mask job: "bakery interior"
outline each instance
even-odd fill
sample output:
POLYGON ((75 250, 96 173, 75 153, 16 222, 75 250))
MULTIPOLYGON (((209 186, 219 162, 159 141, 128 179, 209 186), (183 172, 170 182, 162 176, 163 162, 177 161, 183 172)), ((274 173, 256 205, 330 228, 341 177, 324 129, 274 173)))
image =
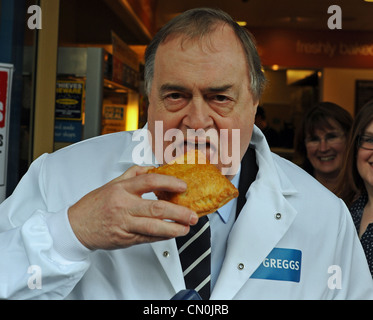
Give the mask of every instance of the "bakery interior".
POLYGON ((183 11, 197 7, 218 7, 229 13, 234 19, 254 35, 268 82, 260 104, 266 110, 268 124, 284 137, 283 143, 271 150, 295 162, 293 137, 300 119, 311 106, 320 101, 329 101, 339 104, 354 116, 361 106, 373 96, 373 1, 355 0, 285 0, 281 1, 263 0, 39 0, 0 0, 0 63, 9 63, 14 65, 9 133, 9 146, 7 151, 6 188, 7 196, 11 193, 33 160, 45 152, 49 153, 76 142, 101 134, 141 128, 146 122, 147 102, 143 87, 144 50, 154 34, 168 21, 183 11), (32 15, 27 9, 35 5, 41 8, 41 28, 30 28, 28 22, 32 15))

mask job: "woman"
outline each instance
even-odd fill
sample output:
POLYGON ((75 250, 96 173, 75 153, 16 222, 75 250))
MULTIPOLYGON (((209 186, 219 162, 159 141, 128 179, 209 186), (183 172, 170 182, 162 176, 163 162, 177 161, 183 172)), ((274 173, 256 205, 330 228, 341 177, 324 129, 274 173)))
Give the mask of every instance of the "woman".
POLYGON ((370 270, 373 277, 373 180, 373 99, 362 108, 355 118, 346 150, 346 158, 342 169, 338 186, 337 193, 345 202, 349 208, 366 255, 370 270))
POLYGON ((303 162, 302 167, 313 176, 328 189, 334 192, 336 187, 337 181, 342 165, 346 144, 346 140, 352 124, 352 117, 346 110, 336 104, 329 102, 321 102, 313 107, 306 113, 298 132, 295 144, 296 150, 302 158, 303 162))

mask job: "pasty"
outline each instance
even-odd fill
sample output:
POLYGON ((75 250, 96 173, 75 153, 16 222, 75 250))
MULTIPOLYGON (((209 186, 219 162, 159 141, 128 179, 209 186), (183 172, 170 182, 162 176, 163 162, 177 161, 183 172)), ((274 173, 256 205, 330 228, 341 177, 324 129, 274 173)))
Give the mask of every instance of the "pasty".
POLYGON ((186 182, 187 184, 187 190, 182 193, 175 193, 163 191, 156 191, 155 193, 159 200, 165 200, 180 205, 188 207, 197 213, 199 217, 212 213, 234 198, 238 197, 238 191, 234 186, 215 166, 211 164, 204 158, 203 159, 204 164, 197 164, 198 158, 205 157, 204 154, 198 151, 192 151, 195 156, 195 164, 191 164, 191 153, 183 155, 183 162, 178 159, 173 162, 157 168, 150 169, 147 173, 156 173, 174 176, 186 182))

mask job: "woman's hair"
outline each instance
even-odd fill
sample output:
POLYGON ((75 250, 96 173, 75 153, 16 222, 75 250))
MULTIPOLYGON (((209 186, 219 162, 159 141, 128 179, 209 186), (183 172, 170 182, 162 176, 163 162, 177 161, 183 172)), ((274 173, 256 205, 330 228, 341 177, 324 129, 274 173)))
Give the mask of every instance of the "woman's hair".
POLYGON ((336 194, 343 199, 349 208, 355 199, 356 200, 362 193, 366 192, 364 182, 357 169, 357 155, 359 139, 366 129, 369 124, 373 121, 373 99, 365 105, 361 109, 356 116, 348 139, 344 161, 344 163, 339 178, 336 194))
POLYGON ((314 135, 317 129, 333 129, 332 121, 334 121, 340 125, 346 137, 348 136, 353 120, 350 113, 335 103, 329 102, 320 102, 306 112, 298 129, 295 141, 295 149, 302 161, 302 168, 312 175, 313 173, 313 168, 307 157, 307 152, 305 142, 306 137, 309 135, 314 135))
POLYGON ((250 33, 244 28, 239 26, 229 15, 220 9, 202 8, 197 8, 186 11, 170 21, 156 34, 147 48, 145 54, 145 72, 144 76, 146 93, 149 95, 151 90, 151 85, 154 74, 154 66, 156 53, 159 45, 165 41, 171 35, 183 35, 187 39, 201 39, 210 34, 220 25, 224 23, 230 26, 234 31, 241 43, 245 52, 250 74, 251 90, 255 100, 259 100, 264 88, 266 82, 260 59, 255 44, 254 39, 250 33))

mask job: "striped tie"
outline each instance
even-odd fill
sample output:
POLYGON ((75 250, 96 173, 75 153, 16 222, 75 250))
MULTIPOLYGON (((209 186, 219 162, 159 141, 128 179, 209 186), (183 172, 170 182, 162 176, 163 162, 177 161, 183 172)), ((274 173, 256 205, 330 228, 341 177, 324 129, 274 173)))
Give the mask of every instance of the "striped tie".
POLYGON ((195 289, 204 300, 208 300, 210 296, 210 282, 211 274, 210 276, 211 258, 211 247, 210 242, 211 240, 209 220, 206 216, 200 218, 198 222, 195 226, 191 226, 191 229, 188 235, 176 239, 185 282, 187 289, 195 289))

